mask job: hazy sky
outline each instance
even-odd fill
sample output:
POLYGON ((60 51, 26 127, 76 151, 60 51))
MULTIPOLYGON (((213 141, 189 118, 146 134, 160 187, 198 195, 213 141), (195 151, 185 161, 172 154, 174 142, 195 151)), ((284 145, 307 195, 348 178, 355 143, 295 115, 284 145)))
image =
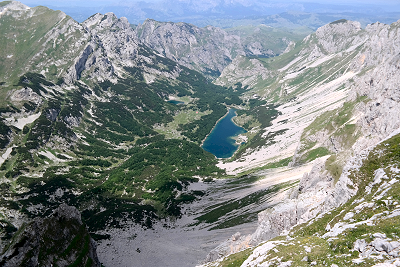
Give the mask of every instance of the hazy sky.
MULTIPOLYGON (((39 5, 48 6, 49 8, 62 10, 79 22, 83 21, 93 14, 98 12, 100 13, 113 12, 119 17, 127 17, 130 22, 134 24, 141 23, 147 18, 151 18, 162 21, 183 21, 193 23, 203 23, 208 24, 207 19, 218 17, 220 19, 235 19, 248 17, 272 15, 290 11, 295 11, 314 13, 332 13, 365 14, 364 18, 359 16, 355 19, 360 20, 367 18, 367 23, 386 20, 386 23, 390 23, 399 19, 394 15, 388 15, 389 13, 400 12, 400 0, 71 0, 67 1, 63 0, 19 0, 23 3, 32 7, 39 5), (388 17, 375 17, 384 14, 388 17)), ((347 19, 354 19, 351 17, 347 19)))
MULTIPOLYGON (((93 6, 116 5, 125 5, 130 3, 139 2, 139 0, 128 0, 124 1, 116 0, 87 0, 83 1, 79 0, 72 0, 68 1, 62 0, 22 0, 21 2, 29 6, 43 5, 62 6, 74 5, 79 6, 93 6)), ((359 5, 372 4, 380 6, 391 6, 395 5, 400 6, 400 0, 337 0, 333 1, 331 0, 282 0, 278 1, 265 1, 268 2, 277 2, 275 3, 284 2, 305 2, 327 4, 338 4, 355 5, 359 5)), ((143 2, 156 2, 163 1, 165 0, 140 0, 143 2)), ((174 0, 180 2, 186 0, 174 0)))

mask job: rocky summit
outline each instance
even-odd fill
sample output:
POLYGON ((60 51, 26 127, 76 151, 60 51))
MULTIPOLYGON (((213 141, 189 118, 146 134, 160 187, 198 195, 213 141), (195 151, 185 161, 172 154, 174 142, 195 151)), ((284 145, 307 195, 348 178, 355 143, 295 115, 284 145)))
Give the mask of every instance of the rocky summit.
POLYGON ((0 208, 1 266, 312 266, 400 266, 400 199, 399 194, 400 156, 400 79, 400 21, 388 25, 378 22, 362 27, 362 23, 342 19, 326 24, 307 36, 263 25, 225 29, 209 26, 203 28, 187 23, 160 22, 149 19, 138 25, 131 25, 126 18, 118 18, 114 13, 94 14, 80 24, 64 13, 40 6, 32 8, 15 1, 0 2, 0 108, 0 208), (230 159, 220 159, 202 149, 202 145, 217 123, 232 109, 237 110, 233 122, 246 130, 232 140, 239 147, 230 159))

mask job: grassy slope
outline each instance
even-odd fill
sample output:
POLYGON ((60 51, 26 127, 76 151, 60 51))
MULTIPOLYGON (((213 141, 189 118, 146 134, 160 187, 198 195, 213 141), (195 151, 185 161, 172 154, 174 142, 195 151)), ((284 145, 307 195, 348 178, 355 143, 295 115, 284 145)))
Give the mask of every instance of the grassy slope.
POLYGON ((13 80, 17 77, 27 64, 32 57, 41 50, 41 47, 45 40, 43 36, 59 22, 57 18, 60 12, 55 12, 43 7, 36 8, 33 16, 29 17, 25 15, 23 20, 16 20, 10 16, 2 16, 0 19, 0 30, 3 34, 0 40, 1 49, 0 56, 7 64, 0 64, 0 71, 4 76, 0 77, 3 81, 5 78, 13 80), (28 28, 25 26, 29 25, 28 28))
POLYGON ((279 54, 283 52, 287 47, 287 43, 285 40, 299 41, 307 35, 303 33, 295 33, 279 29, 274 28, 260 24, 262 25, 255 26, 249 25, 226 29, 229 32, 240 36, 242 40, 244 45, 247 45, 254 42, 259 42, 264 48, 272 50, 275 54, 279 54))

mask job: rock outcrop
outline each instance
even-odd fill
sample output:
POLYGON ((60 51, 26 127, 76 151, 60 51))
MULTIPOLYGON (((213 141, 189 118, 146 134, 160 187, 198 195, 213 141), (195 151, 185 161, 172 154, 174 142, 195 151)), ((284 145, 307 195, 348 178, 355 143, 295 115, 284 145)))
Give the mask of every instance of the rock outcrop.
POLYGON ((30 88, 22 88, 22 89, 14 91, 10 97, 10 100, 19 102, 20 101, 29 101, 38 104, 42 102, 42 98, 30 88))
POLYGON ((187 67, 196 69, 204 73, 218 76, 227 65, 238 55, 245 55, 239 36, 229 34, 223 30, 215 27, 210 26, 203 28, 199 28, 193 25, 185 23, 174 23, 170 22, 164 23, 151 20, 147 20, 142 24, 138 25, 136 29, 139 38, 145 44, 162 55, 174 60, 187 67))
POLYGON ((97 256, 95 242, 90 236, 86 228, 81 219, 80 212, 74 207, 62 204, 47 218, 35 218, 34 221, 21 227, 3 253, 0 258, 0 265, 5 267, 22 266, 72 266, 88 266, 95 267, 100 266, 97 256))
POLYGON ((249 247, 250 245, 249 243, 251 239, 251 235, 241 235, 240 232, 237 232, 229 239, 225 241, 218 246, 210 252, 207 256, 205 260, 205 262, 210 262, 215 261, 227 255, 240 251, 249 247))
POLYGON ((241 82, 243 86, 247 86, 252 87, 257 83, 270 77, 271 72, 267 69, 259 59, 254 58, 250 59, 242 56, 238 56, 223 70, 221 74, 215 82, 216 84, 223 85, 230 85, 239 82, 241 82))
POLYGON ((289 42, 285 37, 278 37, 268 36, 280 45, 281 50, 277 49, 273 51, 267 47, 262 42, 263 33, 252 41, 246 40, 246 37, 241 37, 238 33, 226 31, 217 27, 209 26, 202 28, 186 23, 159 22, 148 18, 143 24, 139 24, 135 30, 141 42, 163 55, 185 66, 199 71, 208 76, 217 77, 222 73, 225 67, 239 56, 263 56, 265 57, 274 56, 284 50, 289 42))
POLYGON ((399 256, 400 242, 396 241, 392 241, 392 239, 387 237, 385 234, 379 233, 375 233, 371 236, 375 239, 369 243, 364 239, 357 239, 353 245, 355 250, 360 251, 361 255, 359 262, 362 262, 362 258, 368 258, 372 254, 377 254, 386 257, 390 256, 395 257, 399 256))

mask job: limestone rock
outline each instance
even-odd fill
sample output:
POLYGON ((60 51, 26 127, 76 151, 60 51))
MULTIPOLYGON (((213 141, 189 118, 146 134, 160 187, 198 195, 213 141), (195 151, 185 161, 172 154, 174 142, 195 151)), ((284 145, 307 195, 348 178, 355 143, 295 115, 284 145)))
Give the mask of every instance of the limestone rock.
POLYGON ((330 53, 334 53, 340 51, 349 46, 348 43, 349 41, 353 41, 353 38, 356 38, 357 33, 362 30, 359 22, 343 20, 330 23, 317 29, 316 34, 317 39, 318 37, 319 44, 321 44, 323 49, 330 53), (345 40, 345 42, 342 41, 345 40))
POLYGON ((216 27, 208 26, 204 28, 199 28, 193 25, 185 23, 159 22, 148 19, 143 24, 139 24, 136 30, 139 38, 145 44, 162 55, 174 60, 187 67, 196 69, 204 73, 212 74, 215 72, 219 74, 237 55, 244 55, 245 53, 241 44, 239 36, 229 34, 225 31, 216 27))
POLYGON ((365 249, 368 244, 367 243, 364 239, 357 239, 354 243, 353 248, 358 251, 362 253, 365 249))
POLYGON ((243 236, 238 232, 237 232, 229 239, 225 241, 218 246, 209 253, 206 258, 205 262, 211 262, 216 260, 227 255, 240 251, 249 247, 249 243, 251 236, 249 235, 243 236))
POLYGON ((41 103, 42 99, 38 94, 34 92, 31 88, 27 87, 19 90, 17 90, 10 96, 10 100, 15 101, 30 101, 37 104, 40 103, 41 103))
POLYGON ((96 245, 93 239, 90 237, 85 225, 82 222, 80 212, 74 207, 62 203, 53 213, 49 218, 35 218, 34 221, 22 227, 13 238, 10 244, 0 258, 0 265, 5 267, 12 266, 55 266, 69 266, 72 264, 79 264, 76 266, 100 266, 96 252, 96 245))
MULTIPOLYGON (((160 54, 177 62, 189 68, 197 70, 208 76, 215 77, 222 73, 225 67, 227 66, 239 56, 273 56, 277 54, 266 47, 261 41, 256 39, 249 41, 244 39, 238 34, 234 32, 229 32, 219 28, 211 26, 200 28, 187 23, 159 22, 148 18, 143 24, 139 24, 135 30, 139 39, 146 45, 156 51, 160 54)), ((285 39, 280 41, 287 45, 290 41, 285 39)))
POLYGON ((233 60, 231 64, 226 67, 222 72, 220 76, 215 82, 216 84, 221 85, 230 86, 238 82, 241 82, 243 86, 248 86, 252 87, 253 85, 261 80, 264 80, 270 77, 271 73, 262 63, 259 59, 249 59, 242 56, 238 56, 233 60))
POLYGON ((47 114, 46 115, 46 116, 49 120, 54 121, 56 120, 60 112, 60 110, 56 109, 49 109, 47 114))

